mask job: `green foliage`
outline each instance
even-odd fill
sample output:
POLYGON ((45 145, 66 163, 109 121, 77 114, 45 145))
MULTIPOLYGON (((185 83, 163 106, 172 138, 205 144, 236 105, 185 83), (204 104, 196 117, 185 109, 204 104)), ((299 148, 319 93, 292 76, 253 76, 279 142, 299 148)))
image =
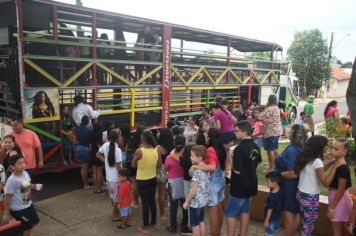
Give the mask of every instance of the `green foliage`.
POLYGON ((350 160, 354 160, 355 162, 356 158, 356 144, 355 140, 351 139, 349 139, 348 142, 348 156, 350 160))
POLYGON ((292 61, 293 69, 296 74, 300 79, 304 81, 305 90, 307 94, 312 94, 315 90, 321 88, 323 80, 330 77, 330 68, 328 60, 328 49, 327 40, 323 38, 322 33, 317 29, 314 30, 309 30, 295 33, 294 39, 292 43, 287 52, 288 57, 292 61))
POLYGON ((248 53, 247 56, 250 57, 263 60, 270 60, 271 56, 271 52, 251 52, 253 53, 248 53))
POLYGON ((339 135, 337 131, 337 128, 339 124, 336 120, 332 118, 327 118, 324 123, 319 127, 320 131, 320 133, 325 135, 329 138, 332 138, 339 137, 339 135))
POLYGON ((341 64, 341 68, 352 68, 352 64, 353 65, 351 61, 344 63, 341 64))

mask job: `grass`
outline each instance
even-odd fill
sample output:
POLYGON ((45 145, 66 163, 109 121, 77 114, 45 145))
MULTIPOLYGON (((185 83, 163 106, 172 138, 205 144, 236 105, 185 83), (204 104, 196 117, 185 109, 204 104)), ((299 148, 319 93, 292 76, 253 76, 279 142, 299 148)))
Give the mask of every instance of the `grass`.
MULTIPOLYGON (((258 167, 257 173, 258 177, 258 183, 261 185, 265 185, 265 176, 267 172, 267 163, 268 161, 267 152, 261 149, 262 155, 262 162, 258 167)), ((355 183, 356 181, 355 170, 354 168, 350 168, 351 172, 351 175, 352 183, 355 183)), ((280 153, 288 146, 288 143, 283 143, 279 145, 279 149, 280 153)), ((327 196, 328 194, 328 190, 323 185, 321 188, 321 194, 327 196)))

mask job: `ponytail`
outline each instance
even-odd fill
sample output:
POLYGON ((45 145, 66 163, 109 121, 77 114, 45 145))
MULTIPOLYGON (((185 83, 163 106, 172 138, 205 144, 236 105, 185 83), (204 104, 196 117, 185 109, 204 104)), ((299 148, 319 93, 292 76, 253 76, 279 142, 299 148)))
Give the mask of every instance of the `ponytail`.
POLYGON ((119 137, 119 133, 118 131, 114 129, 115 130, 111 130, 109 134, 109 142, 110 142, 109 146, 108 159, 108 163, 110 167, 114 167, 116 163, 115 152, 115 145, 119 137))

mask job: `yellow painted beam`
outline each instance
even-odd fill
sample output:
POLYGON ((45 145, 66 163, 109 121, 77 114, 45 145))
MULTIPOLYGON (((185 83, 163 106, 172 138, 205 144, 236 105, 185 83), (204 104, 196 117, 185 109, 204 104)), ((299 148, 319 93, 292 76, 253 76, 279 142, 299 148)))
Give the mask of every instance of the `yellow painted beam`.
POLYGON ((216 83, 215 82, 208 71, 207 72, 206 68, 203 67, 203 71, 208 78, 211 82, 211 83, 215 85, 216 83))
POLYGON ((93 62, 90 62, 87 64, 78 71, 67 80, 64 82, 63 87, 67 87, 77 79, 86 71, 93 65, 93 62))
POLYGON ((115 110, 102 110, 100 111, 100 115, 107 115, 118 114, 127 113, 131 112, 131 108, 127 109, 115 110))
POLYGON ((217 78, 216 83, 216 84, 220 83, 220 81, 224 78, 222 77, 226 77, 225 76, 229 70, 229 68, 228 68, 217 78))
POLYGON ((122 76, 117 73, 104 65, 102 63, 98 62, 96 62, 96 65, 110 74, 117 79, 123 82, 128 85, 130 84, 130 81, 129 81, 122 76))
POLYGON ((232 76, 235 80, 236 81, 240 83, 241 84, 243 84, 243 82, 241 78, 231 69, 231 68, 230 66, 228 69, 232 76))
POLYGON ((164 67, 161 65, 152 70, 148 73, 144 74, 146 75, 144 76, 140 79, 137 81, 136 81, 135 85, 139 85, 140 84, 150 77, 154 74, 156 73, 164 67))
POLYGON ((27 64, 32 67, 32 68, 38 72, 53 83, 57 85, 58 87, 62 87, 64 85, 56 79, 51 75, 49 74, 40 67, 33 62, 29 59, 27 59, 25 58, 24 60, 26 64, 27 64))
POLYGON ((171 66, 171 69, 172 71, 179 79, 184 85, 187 85, 187 83, 177 69, 173 66, 171 66))
POLYGON ((191 78, 187 81, 186 85, 187 85, 191 84, 194 79, 200 74, 198 73, 201 73, 203 69, 203 67, 202 67, 200 68, 199 68, 191 78))
POLYGON ((268 74, 267 72, 267 75, 262 78, 261 83, 262 84, 266 83, 265 82, 272 73, 271 70, 268 74))
POLYGON ((206 102, 197 102, 193 103, 187 102, 185 103, 171 104, 169 105, 172 107, 182 106, 186 106, 199 105, 206 104, 206 102))
POLYGON ((42 122, 55 121, 60 120, 60 117, 54 116, 56 117, 51 117, 35 118, 25 118, 23 119, 24 123, 33 123, 42 122))

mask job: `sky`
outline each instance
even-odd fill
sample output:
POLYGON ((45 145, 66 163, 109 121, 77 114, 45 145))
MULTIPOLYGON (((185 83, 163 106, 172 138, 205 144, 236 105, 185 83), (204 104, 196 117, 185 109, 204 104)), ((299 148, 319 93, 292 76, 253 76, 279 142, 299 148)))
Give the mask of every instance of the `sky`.
MULTIPOLYGON (((272 42, 277 43, 284 48, 284 58, 288 48, 292 42, 296 31, 300 31, 318 28, 323 34, 329 45, 332 31, 334 35, 332 55, 336 57, 343 62, 353 61, 356 56, 356 13, 355 15, 356 4, 356 0, 250 0, 246 1, 238 0, 181 0, 177 1, 167 0, 82 0, 83 6, 110 11, 167 22, 224 33, 272 42)), ((75 4, 75 0, 60 0, 58 1, 75 4)))

